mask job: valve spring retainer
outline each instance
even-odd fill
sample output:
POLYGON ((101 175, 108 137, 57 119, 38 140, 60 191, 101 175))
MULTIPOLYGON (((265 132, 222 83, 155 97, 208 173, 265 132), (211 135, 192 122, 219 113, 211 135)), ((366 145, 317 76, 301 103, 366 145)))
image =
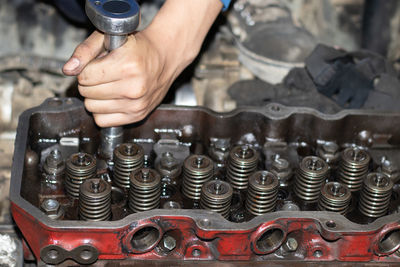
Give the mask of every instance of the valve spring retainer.
POLYGON ((294 191, 298 198, 299 198, 306 202, 317 202, 321 191, 322 186, 329 174, 329 166, 325 161, 318 157, 313 156, 309 156, 304 158, 301 162, 299 167, 297 171, 294 186, 294 191))
POLYGON ((393 187, 393 183, 391 179, 387 176, 381 173, 373 172, 369 173, 364 181, 359 204, 359 211, 365 216, 373 218, 377 218, 386 215, 390 202, 393 187))
POLYGON ((363 181, 367 174, 370 160, 370 157, 367 151, 357 148, 347 148, 342 152, 337 175, 339 182, 345 185, 349 188, 351 192, 358 191, 361 189, 363 181))
POLYGON ((95 176, 96 172, 96 159, 92 155, 85 153, 80 152, 71 155, 68 159, 66 163, 66 172, 65 187, 67 195, 78 200, 79 196, 80 188, 84 181, 91 178, 95 176))
POLYGON ((144 152, 143 148, 139 145, 134 143, 124 143, 114 149, 114 164, 113 183, 117 186, 121 188, 129 188, 130 184, 130 179, 129 177, 131 173, 141 169, 143 167, 144 157, 144 152))
POLYGON ((200 202, 200 207, 204 209, 214 211, 221 214, 223 217, 228 218, 233 194, 233 190, 230 184, 224 181, 218 180, 212 180, 205 183, 202 187, 200 202))
POLYGON ((250 176, 249 181, 249 185, 247 193, 247 197, 245 207, 248 212, 254 215, 261 215, 270 212, 274 211, 276 206, 278 194, 279 184, 279 180, 277 176, 271 172, 265 171, 258 171, 250 176))
POLYGON ((227 178, 230 183, 234 189, 241 190, 247 189, 248 185, 248 181, 250 176, 257 168, 259 156, 257 151, 247 145, 240 145, 242 146, 237 146, 232 149, 229 154, 227 169, 227 178))
POLYGON ((199 202, 201 195, 201 190, 203 185, 212 178, 213 174, 213 168, 214 164, 212 160, 208 157, 204 155, 190 155, 184 162, 183 170, 182 193, 188 198, 199 202))
POLYGON ((80 188, 79 203, 79 215, 82 220, 91 221, 108 221, 111 217, 111 194, 112 190, 111 185, 107 182, 99 178, 91 178, 84 181, 80 188))
POLYGON ((336 182, 327 182, 322 188, 318 203, 318 209, 328 211, 335 212, 339 213, 343 215, 347 212, 350 205, 351 199, 351 191, 344 185, 340 183, 336 182))
POLYGON ((148 168, 144 168, 131 173, 130 178, 130 183, 128 205, 130 211, 135 212, 139 212, 146 211, 158 208, 160 204, 161 190, 161 178, 157 171, 148 168))

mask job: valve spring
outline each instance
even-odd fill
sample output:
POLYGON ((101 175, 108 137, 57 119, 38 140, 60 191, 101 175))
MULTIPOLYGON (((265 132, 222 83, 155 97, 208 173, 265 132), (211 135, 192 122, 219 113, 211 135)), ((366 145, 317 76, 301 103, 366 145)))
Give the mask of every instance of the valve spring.
POLYGON ((230 152, 228 160, 227 173, 227 178, 230 183, 234 189, 240 190, 247 189, 248 185, 248 181, 251 174, 256 170, 258 162, 259 157, 257 151, 247 145, 243 145, 241 146, 237 146, 233 148, 230 152))
POLYGON ((200 202, 200 207, 204 209, 214 211, 221 214, 223 217, 228 218, 233 194, 233 190, 230 184, 226 182, 219 180, 212 180, 207 182, 202 186, 200 202))
POLYGON ((276 206, 278 194, 279 185, 279 181, 278 177, 274 174, 270 172, 266 171, 258 171, 251 175, 249 179, 249 185, 247 193, 247 197, 245 207, 248 212, 254 215, 261 215, 270 212, 274 211, 276 206))
POLYGON ((143 168, 143 169, 132 172, 130 176, 130 182, 128 206, 131 212, 138 212, 150 210, 158 208, 160 204, 161 190, 161 178, 157 171, 147 168, 143 168))
POLYGON ((318 204, 318 209, 328 211, 335 212, 339 213, 343 215, 347 212, 351 201, 351 191, 344 185, 340 183, 336 182, 327 182, 322 188, 321 193, 318 204))
POLYGON ((363 187, 361 191, 361 195, 359 205, 359 209, 362 214, 368 217, 377 218, 382 216, 386 214, 389 206, 393 187, 393 183, 390 178, 383 174, 374 172, 369 174, 364 181, 363 187))
POLYGON ((370 160, 369 154, 364 150, 357 148, 347 148, 342 152, 341 159, 338 170, 338 181, 343 184, 347 186, 350 190, 352 192, 360 190, 364 179, 367 174, 370 160))
POLYGON ((91 178, 84 181, 80 188, 79 203, 79 215, 82 220, 91 221, 105 221, 111 219, 111 194, 112 190, 111 185, 107 182, 99 178, 91 178))
POLYGON ((191 155, 184 161, 183 172, 182 193, 188 198, 196 201, 200 200, 202 186, 208 181, 212 178, 213 172, 213 168, 214 164, 212 160, 208 157, 203 155, 191 155))
POLYGON ((130 184, 130 179, 129 177, 131 173, 137 171, 143 167, 144 157, 144 152, 143 148, 139 145, 132 143, 124 143, 114 149, 114 166, 113 181, 115 185, 121 188, 129 188, 130 184))
POLYGON ((69 196, 73 198, 79 198, 80 186, 86 180, 91 178, 95 176, 96 170, 96 159, 92 155, 85 153, 79 152, 81 153, 76 153, 71 155, 68 159, 66 163, 66 176, 65 185, 66 191, 69 196))
POLYGON ((322 185, 325 181, 329 173, 329 166, 325 161, 318 157, 313 156, 309 156, 304 158, 301 162, 296 174, 296 178, 294 184, 294 191, 297 196, 304 201, 309 202, 314 202, 318 201, 322 185))

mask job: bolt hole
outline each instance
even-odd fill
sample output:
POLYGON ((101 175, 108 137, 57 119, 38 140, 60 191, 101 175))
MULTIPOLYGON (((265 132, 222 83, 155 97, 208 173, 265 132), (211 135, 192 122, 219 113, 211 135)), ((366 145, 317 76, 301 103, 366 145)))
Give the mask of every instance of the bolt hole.
POLYGON ((80 253, 80 257, 84 260, 86 261, 91 259, 93 256, 93 255, 92 251, 90 251, 86 249, 84 250, 80 253))
POLYGON ((380 253, 381 252, 387 254, 391 253, 400 248, 400 229, 396 229, 396 230, 391 231, 384 235, 384 236, 380 241, 378 246, 379 246, 380 253))
POLYGON ((272 105, 271 108, 272 111, 276 112, 280 112, 281 110, 281 108, 280 107, 276 105, 272 105))
POLYGON ((256 246, 259 251, 265 253, 270 252, 277 248, 282 244, 284 237, 284 233, 281 229, 277 228, 272 229, 268 230, 261 235, 256 242, 256 246))
POLYGON ((61 106, 63 102, 58 98, 53 98, 48 101, 48 105, 52 107, 56 107, 61 106))
POLYGON ((322 250, 316 250, 313 252, 313 256, 317 258, 319 258, 323 256, 323 254, 322 250))
POLYGON ((181 206, 178 202, 172 201, 167 201, 169 202, 165 202, 163 205, 163 209, 180 209, 181 207, 181 206))
POLYGON ((66 98, 68 99, 64 102, 68 105, 74 104, 73 103, 73 99, 71 98, 66 98))
POLYGON ((192 252, 192 256, 197 257, 199 257, 201 255, 201 251, 198 249, 194 249, 192 252))
POLYGON ((333 221, 328 221, 325 223, 328 228, 335 228, 336 227, 336 223, 333 221))
POLYGON ((211 225, 211 221, 208 219, 203 219, 200 221, 200 225, 203 227, 209 227, 211 225))
POLYGON ((47 254, 48 258, 53 259, 51 260, 56 260, 59 256, 59 252, 57 251, 58 250, 52 249, 48 251, 47 254))
POLYGON ((160 233, 158 229, 154 227, 148 226, 150 227, 145 227, 139 230, 135 233, 134 233, 132 237, 131 242, 133 249, 139 252, 145 252, 153 248, 157 243, 160 237, 160 233))
POLYGON ((283 189, 279 189, 278 192, 278 199, 281 200, 286 200, 289 196, 289 192, 288 194, 287 190, 283 189))

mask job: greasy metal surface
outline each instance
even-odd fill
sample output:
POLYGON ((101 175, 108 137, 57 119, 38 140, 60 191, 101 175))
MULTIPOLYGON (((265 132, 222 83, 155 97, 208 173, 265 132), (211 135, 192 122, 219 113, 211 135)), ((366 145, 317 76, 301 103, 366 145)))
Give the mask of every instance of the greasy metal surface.
MULTIPOLYGON (((255 217, 251 220, 243 223, 230 222, 213 212, 204 210, 160 209, 131 214, 119 220, 103 222, 90 222, 67 219, 59 221, 51 220, 35 206, 41 201, 33 194, 28 194, 27 189, 34 190, 34 175, 25 175, 23 160, 27 146, 37 153, 54 145, 63 136, 79 138, 81 152, 94 153, 99 143, 99 132, 79 101, 68 99, 50 99, 40 107, 25 112, 21 117, 16 143, 11 193, 13 215, 37 258, 42 248, 48 245, 61 245, 67 252, 89 243, 98 250, 100 259, 121 259, 125 258, 148 259, 164 258, 173 259, 268 260, 266 259, 365 261, 398 261, 399 257, 395 251, 400 247, 400 243, 382 247, 386 240, 394 241, 400 228, 398 212, 364 224, 355 223, 339 214, 321 211, 278 211, 255 217), (175 248, 169 253, 158 243, 168 234, 176 240, 175 248), (298 244, 296 251, 287 251, 289 238, 294 238, 298 244), (146 243, 141 238, 143 234, 146 243)), ((376 164, 384 153, 395 159, 396 154, 386 152, 400 145, 399 114, 381 114, 358 111, 344 112, 334 115, 324 115, 312 110, 299 108, 288 108, 278 105, 270 105, 260 109, 247 108, 226 114, 218 114, 202 108, 162 107, 153 112, 145 122, 129 126, 125 130, 124 140, 153 144, 158 142, 161 134, 176 133, 180 142, 185 143, 201 140, 205 142, 213 137, 224 138, 230 137, 232 144, 249 144, 259 149, 272 140, 281 140, 294 145, 300 155, 307 155, 318 140, 334 141, 342 147, 354 143, 367 148, 376 164)))

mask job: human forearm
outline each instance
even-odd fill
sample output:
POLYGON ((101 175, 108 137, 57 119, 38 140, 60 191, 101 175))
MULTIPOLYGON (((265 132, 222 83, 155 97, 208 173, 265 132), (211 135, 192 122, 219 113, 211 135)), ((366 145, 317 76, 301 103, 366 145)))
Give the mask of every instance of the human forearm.
POLYGON ((167 59, 175 62, 179 61, 181 70, 182 70, 197 56, 205 37, 211 26, 220 12, 222 7, 221 1, 217 0, 167 0, 148 28, 144 31, 159 46, 159 50, 168 57, 176 57, 175 59, 171 58, 167 59))
POLYGON ((144 30, 128 37, 127 42, 121 47, 105 55, 103 47, 104 36, 98 32, 94 32, 89 38, 76 48, 74 53, 63 69, 66 75, 77 75, 79 84, 78 88, 81 94, 85 99, 85 106, 88 111, 92 112, 98 125, 104 127, 122 125, 142 120, 146 116, 160 103, 174 80, 196 56, 207 33, 222 7, 222 3, 218 0, 167 0, 167 1, 149 26, 144 30))

